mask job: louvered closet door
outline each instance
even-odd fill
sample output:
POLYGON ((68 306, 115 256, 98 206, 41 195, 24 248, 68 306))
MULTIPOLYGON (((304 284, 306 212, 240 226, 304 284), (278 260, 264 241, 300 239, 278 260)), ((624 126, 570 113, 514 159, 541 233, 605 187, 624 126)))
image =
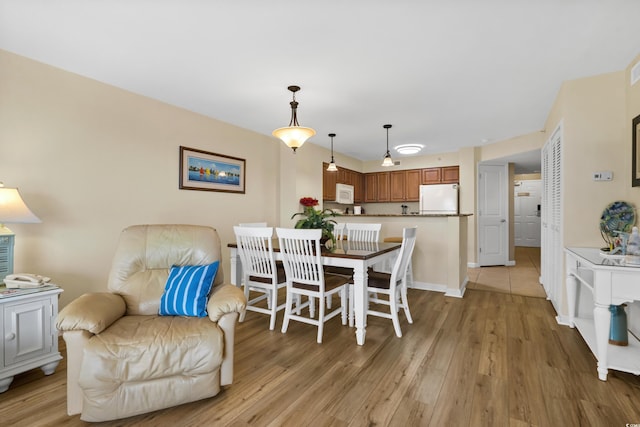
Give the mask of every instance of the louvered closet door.
POLYGON ((543 148, 542 154, 543 182, 542 207, 542 219, 541 274, 544 287, 548 297, 552 302, 558 314, 561 304, 560 298, 562 294, 561 289, 563 282, 564 262, 562 238, 562 146, 561 142, 562 128, 560 124, 543 148))

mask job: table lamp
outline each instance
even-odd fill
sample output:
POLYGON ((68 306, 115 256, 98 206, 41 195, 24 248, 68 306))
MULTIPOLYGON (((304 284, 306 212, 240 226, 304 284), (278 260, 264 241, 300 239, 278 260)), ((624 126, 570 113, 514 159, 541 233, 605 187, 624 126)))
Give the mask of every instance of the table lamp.
POLYGON ((41 221, 27 206, 21 197, 17 188, 7 188, 0 182, 0 280, 3 280, 6 275, 13 273, 13 260, 14 240, 15 234, 3 224, 7 223, 40 223, 41 221))

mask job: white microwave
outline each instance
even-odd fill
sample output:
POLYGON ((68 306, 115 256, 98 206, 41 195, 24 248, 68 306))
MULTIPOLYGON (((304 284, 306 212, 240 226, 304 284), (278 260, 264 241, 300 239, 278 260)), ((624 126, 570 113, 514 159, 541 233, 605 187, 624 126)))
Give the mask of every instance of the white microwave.
POLYGON ((336 203, 345 204, 354 204, 354 186, 345 184, 336 184, 336 203))

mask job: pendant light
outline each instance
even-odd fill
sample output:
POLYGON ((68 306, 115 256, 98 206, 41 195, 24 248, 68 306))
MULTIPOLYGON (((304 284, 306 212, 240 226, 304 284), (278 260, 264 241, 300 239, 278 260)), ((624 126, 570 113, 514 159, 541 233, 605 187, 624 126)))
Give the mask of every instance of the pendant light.
POLYGON ((387 142, 386 146, 387 150, 382 163, 381 166, 386 167, 394 166, 394 164, 389 151, 389 129, 393 126, 390 124, 386 124, 382 126, 387 130, 387 142))
POLYGON ((331 161, 328 166, 326 170, 332 172, 334 172, 338 170, 334 160, 333 147, 333 139, 336 135, 335 133, 331 133, 327 135, 331 138, 331 161))
POLYGON ((297 109, 298 103, 295 99, 295 93, 300 90, 300 86, 289 86, 287 89, 293 93, 293 99, 290 103, 291 107, 291 119, 288 127, 279 128, 273 131, 272 135, 282 140, 288 147, 292 148, 294 152, 305 143, 307 139, 315 135, 317 133, 311 128, 303 127, 299 126, 297 118, 297 109))

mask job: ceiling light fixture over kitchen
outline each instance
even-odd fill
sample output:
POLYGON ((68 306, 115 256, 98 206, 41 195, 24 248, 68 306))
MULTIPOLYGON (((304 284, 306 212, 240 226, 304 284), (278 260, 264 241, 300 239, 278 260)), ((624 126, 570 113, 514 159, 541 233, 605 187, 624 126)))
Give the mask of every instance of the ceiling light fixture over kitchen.
POLYGON ((333 147, 333 139, 336 135, 335 133, 331 133, 327 135, 331 138, 331 161, 328 166, 326 170, 332 172, 334 172, 338 170, 334 160, 333 147))
POLYGON ((396 146, 394 148, 397 152, 401 154, 408 155, 415 154, 421 151, 424 146, 421 144, 404 144, 396 146))
POLYGON ((288 127, 279 128, 273 131, 272 135, 282 140, 288 147, 292 148, 294 152, 306 142, 306 140, 315 135, 317 133, 311 128, 303 127, 299 126, 297 118, 297 109, 298 103, 295 99, 295 93, 300 90, 300 86, 291 86, 287 87, 293 94, 293 99, 290 103, 292 112, 291 113, 291 119, 288 127))
POLYGON ((387 149, 381 166, 385 167, 389 167, 394 165, 393 161, 390 155, 389 148, 389 128, 393 127, 392 126, 391 124, 386 124, 382 126, 387 130, 387 140, 386 147, 387 149))

